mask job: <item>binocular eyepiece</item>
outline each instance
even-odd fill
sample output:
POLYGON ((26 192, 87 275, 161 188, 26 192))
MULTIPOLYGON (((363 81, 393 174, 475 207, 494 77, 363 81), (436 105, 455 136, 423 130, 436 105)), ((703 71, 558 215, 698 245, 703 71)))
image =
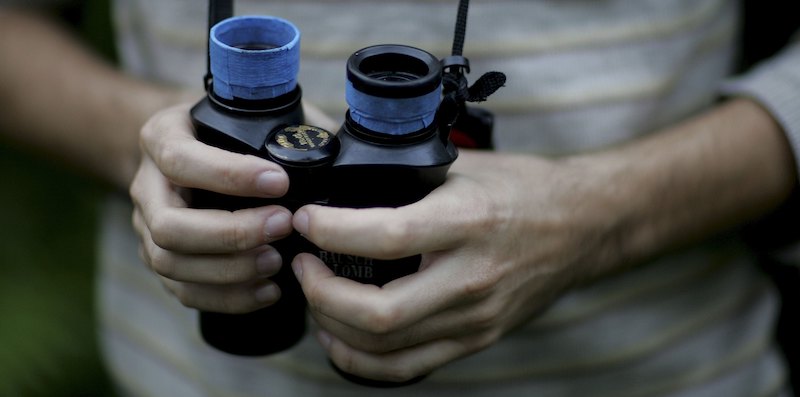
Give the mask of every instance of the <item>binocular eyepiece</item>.
MULTIPOLYGON (((442 66, 438 59, 421 49, 400 45, 378 45, 355 51, 346 63, 345 96, 349 108, 342 126, 335 134, 315 126, 306 125, 300 101, 302 94, 298 83, 300 32, 293 24, 280 18, 247 16, 225 19, 210 30, 209 48, 211 79, 207 80, 207 96, 191 109, 191 116, 199 141, 233 152, 255 155, 280 164, 289 175, 290 187, 285 197, 274 199, 234 197, 198 189, 192 190, 191 205, 196 208, 238 209, 268 205, 281 205, 293 211, 308 203, 352 208, 401 206, 415 202, 443 183, 448 169, 457 156, 457 150, 437 121, 437 111, 442 98, 442 66)), ((282 293, 277 304, 246 314, 200 313, 201 335, 210 345, 232 354, 253 356, 270 354, 291 348, 305 333, 305 299, 289 265, 296 254, 303 252, 314 253, 338 275, 365 283, 380 285, 419 270, 420 256, 390 260, 379 260, 320 250, 297 233, 272 244, 284 258, 281 271, 271 279, 279 285, 282 293)))
POLYGON ((272 99, 290 92, 297 86, 300 56, 300 31, 295 25, 284 19, 268 16, 241 16, 224 20, 212 27, 209 33, 209 48, 210 70, 213 81, 213 94, 217 97, 226 100, 260 101, 272 99))
POLYGON ((398 45, 377 45, 357 51, 347 61, 345 94, 349 109, 350 118, 358 125, 373 132, 377 135, 384 134, 401 136, 425 129, 433 123, 442 94, 442 71, 439 61, 429 53, 416 48, 398 45))

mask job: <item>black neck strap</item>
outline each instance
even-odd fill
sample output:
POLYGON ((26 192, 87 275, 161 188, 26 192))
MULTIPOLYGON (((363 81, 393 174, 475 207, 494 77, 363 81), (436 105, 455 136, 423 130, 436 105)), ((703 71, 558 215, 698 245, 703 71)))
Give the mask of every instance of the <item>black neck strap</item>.
MULTIPOLYGON (((223 20, 233 16, 233 0, 209 0, 208 25, 208 29, 207 40, 210 40, 210 32, 213 26, 223 20)), ((207 91, 210 86, 212 79, 210 57, 207 50, 207 72, 203 79, 204 87, 207 91)), ((208 50, 208 42, 206 47, 208 50)))

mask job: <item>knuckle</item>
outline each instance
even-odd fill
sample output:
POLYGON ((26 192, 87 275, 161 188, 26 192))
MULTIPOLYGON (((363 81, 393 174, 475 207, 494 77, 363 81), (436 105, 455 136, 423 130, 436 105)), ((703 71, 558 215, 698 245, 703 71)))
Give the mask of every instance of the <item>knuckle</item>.
POLYGON ((348 349, 336 349, 331 352, 331 359, 335 364, 338 368, 345 372, 354 374, 357 372, 356 361, 354 356, 352 352, 348 349))
POLYGON ((159 120, 163 117, 161 112, 158 112, 145 123, 140 130, 140 134, 139 136, 140 142, 145 144, 154 140, 159 134, 157 133, 158 129, 157 127, 159 120))
POLYGON ((238 301, 233 293, 223 293, 219 298, 215 300, 215 310, 216 310, 222 313, 237 314, 244 313, 238 301))
POLYGON ((194 308, 201 309, 196 303, 195 296, 186 288, 181 284, 176 284, 178 285, 168 286, 168 288, 179 302, 184 306, 190 308, 194 308))
POLYGON ((177 240, 170 226, 170 222, 166 216, 161 216, 155 215, 150 218, 149 224, 149 228, 152 240, 159 247, 166 249, 174 248, 177 240))
POLYGON ((491 235, 501 229, 508 227, 509 222, 511 222, 518 217, 497 205, 492 202, 487 201, 481 210, 475 211, 473 218, 471 218, 466 226, 467 227, 480 233, 483 235, 491 235))
POLYGON ((242 314, 249 311, 250 305, 247 305, 242 298, 242 294, 237 290, 230 290, 222 294, 218 300, 220 311, 224 313, 237 314, 242 314))
POLYGON ((128 188, 128 192, 137 207, 141 207, 142 198, 145 197, 144 190, 142 186, 141 178, 139 172, 137 172, 128 188))
POLYGON ((398 308, 391 305, 380 305, 367 313, 364 326, 366 331, 376 335, 386 335, 394 331, 398 328, 398 323, 401 316, 401 310, 398 308))
POLYGON ((387 337, 380 335, 374 335, 363 330, 351 330, 346 333, 338 334, 339 339, 347 346, 352 349, 363 352, 374 354, 380 354, 389 351, 387 348, 389 342, 387 337))
POLYGON ((379 233, 384 237, 380 239, 381 243, 376 247, 379 258, 386 259, 391 259, 401 257, 405 255, 405 250, 411 243, 414 237, 414 228, 410 226, 408 222, 402 221, 398 222, 385 223, 379 233))
POLYGON ((171 255, 161 250, 155 250, 148 252, 147 256, 151 269, 158 274, 162 276, 173 280, 177 278, 177 267, 171 255))
POLYGON ((181 160, 182 156, 180 150, 174 145, 169 144, 169 142, 163 142, 156 152, 154 160, 159 164, 160 164, 162 169, 171 170, 178 166, 183 161, 181 160))
POLYGON ((420 375, 413 369, 407 366, 393 365, 390 369, 386 374, 387 380, 391 382, 397 382, 395 383, 405 382, 415 378, 420 375))
POLYGON ((315 313, 318 313, 324 316, 327 316, 327 308, 326 304, 327 300, 322 298, 323 294, 318 285, 316 284, 312 284, 308 285, 303 286, 305 296, 309 310, 315 313))
POLYGON ((222 238, 225 246, 236 252, 243 251, 253 247, 250 246, 249 231, 246 225, 241 222, 235 222, 227 228, 223 230, 223 234, 222 238))
POLYGON ((372 337, 361 337, 351 342, 350 345, 357 349, 368 353, 377 354, 382 354, 387 353, 396 349, 396 343, 393 343, 383 336, 372 337))
POLYGON ((374 377, 384 381, 399 383, 409 381, 419 376, 424 373, 419 363, 411 364, 403 360, 394 360, 386 362, 385 367, 378 368, 374 377))
POLYGON ((217 301, 219 307, 218 311, 231 314, 246 314, 269 305, 257 302, 251 290, 251 286, 238 286, 226 290, 219 298, 217 301))
POLYGON ((246 281, 253 275, 253 272, 246 271, 235 258, 229 258, 224 260, 216 266, 216 282, 223 284, 234 284, 246 281))
POLYGON ((476 272, 464 282, 462 291, 465 296, 482 297, 491 293, 495 288, 499 279, 494 273, 487 271, 476 272))
POLYGON ((472 321, 475 327, 480 330, 492 330, 501 316, 502 308, 495 304, 491 303, 485 303, 487 304, 478 305, 477 309, 474 311, 472 321))
POLYGON ((410 365, 404 360, 384 360, 380 366, 371 365, 368 367, 359 362, 359 358, 354 351, 348 348, 335 348, 330 353, 330 358, 337 368, 347 373, 367 377, 371 379, 394 382, 404 382, 412 379, 420 375, 418 365, 410 365))
POLYGON ((228 191, 237 191, 241 190, 239 180, 235 171, 228 167, 221 167, 217 172, 217 179, 220 186, 221 190, 228 191))
POLYGON ((241 309, 239 305, 237 305, 234 299, 226 295, 218 301, 219 305, 219 311, 223 313, 236 314, 240 314, 245 312, 241 309))

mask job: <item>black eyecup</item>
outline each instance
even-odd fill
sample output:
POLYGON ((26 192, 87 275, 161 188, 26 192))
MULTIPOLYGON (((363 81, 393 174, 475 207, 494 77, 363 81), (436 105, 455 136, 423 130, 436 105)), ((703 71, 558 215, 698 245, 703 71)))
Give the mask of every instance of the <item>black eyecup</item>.
POLYGON ((278 114, 283 113, 291 109, 301 101, 302 95, 302 91, 299 83, 295 89, 287 93, 274 98, 259 100, 251 100, 234 97, 233 99, 225 99, 220 97, 215 94, 211 84, 207 91, 207 97, 214 105, 229 111, 244 114, 278 114))
POLYGON ((417 48, 408 46, 387 44, 368 47, 355 52, 349 58, 347 64, 347 78, 359 92, 370 95, 383 98, 415 98, 429 93, 438 88, 442 79, 442 69, 440 61, 428 52, 417 48), (383 72, 400 73, 413 78, 399 79, 385 79, 375 78, 374 74, 383 72))

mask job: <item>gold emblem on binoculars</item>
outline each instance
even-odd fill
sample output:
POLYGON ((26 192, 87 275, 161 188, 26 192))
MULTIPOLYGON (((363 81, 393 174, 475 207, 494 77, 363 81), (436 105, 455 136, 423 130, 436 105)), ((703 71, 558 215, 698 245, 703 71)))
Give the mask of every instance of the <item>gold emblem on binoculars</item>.
POLYGON ((298 150, 310 150, 327 145, 331 138, 331 134, 327 131, 317 127, 305 125, 299 125, 297 126, 290 126, 285 128, 278 133, 275 138, 276 141, 281 147, 298 150))

